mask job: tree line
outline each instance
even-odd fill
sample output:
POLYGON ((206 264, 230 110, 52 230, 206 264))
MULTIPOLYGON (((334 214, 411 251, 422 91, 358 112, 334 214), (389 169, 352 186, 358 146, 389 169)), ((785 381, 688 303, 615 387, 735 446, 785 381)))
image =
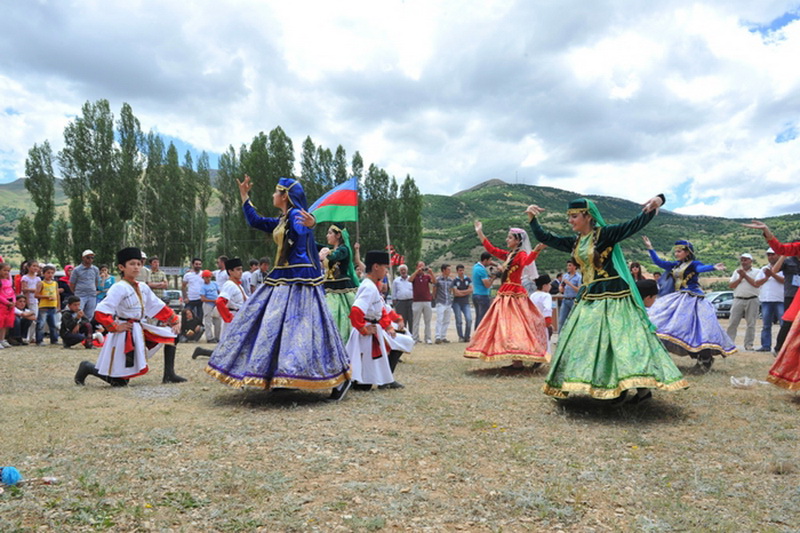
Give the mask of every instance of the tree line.
MULTIPOLYGON (((195 163, 189 150, 181 158, 173 142, 168 144, 155 132, 143 133, 130 105, 124 103, 116 120, 106 99, 85 103, 79 115, 64 128, 64 148, 55 155, 47 140, 30 148, 25 165, 26 185, 36 209, 32 216, 22 216, 18 225, 18 244, 22 257, 55 260, 62 265, 79 260, 82 250, 92 248, 99 262, 112 262, 118 248, 135 245, 160 258, 163 265, 180 265, 192 257, 201 257, 207 262, 214 256, 224 254, 246 258, 273 257, 276 248, 270 237, 245 225, 236 182, 246 174, 253 178, 252 201, 263 216, 278 216, 271 198, 279 177, 293 177, 301 180, 310 205, 321 195, 354 175, 359 178, 359 223, 344 223, 363 250, 385 248, 387 219, 391 241, 397 251, 412 259, 420 257, 422 237, 422 197, 412 177, 407 175, 402 183, 372 163, 365 172, 362 156, 356 151, 348 163, 346 151, 340 144, 335 151, 316 145, 309 136, 303 141, 299 177, 295 172, 295 153, 291 139, 279 125, 267 134, 261 132, 237 150, 231 145, 220 157, 214 184, 207 154, 203 151, 195 163), (68 203, 67 213, 55 214, 55 166, 59 166, 68 203), (221 202, 218 233, 209 223, 207 210, 215 194, 221 202)), ((316 230, 318 241, 324 243, 328 224, 320 223, 316 230)))

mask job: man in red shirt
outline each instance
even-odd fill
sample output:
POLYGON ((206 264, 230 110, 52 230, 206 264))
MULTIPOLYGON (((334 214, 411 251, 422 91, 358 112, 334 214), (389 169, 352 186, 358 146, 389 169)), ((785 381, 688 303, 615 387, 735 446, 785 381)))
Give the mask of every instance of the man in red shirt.
POLYGON ((427 267, 423 261, 418 261, 416 270, 408 278, 412 282, 413 294, 413 301, 412 305, 413 315, 413 337, 416 342, 422 342, 419 335, 420 323, 420 318, 424 319, 425 325, 425 342, 432 345, 431 329, 432 307, 431 303, 432 299, 431 290, 431 286, 434 280, 429 267, 427 267))

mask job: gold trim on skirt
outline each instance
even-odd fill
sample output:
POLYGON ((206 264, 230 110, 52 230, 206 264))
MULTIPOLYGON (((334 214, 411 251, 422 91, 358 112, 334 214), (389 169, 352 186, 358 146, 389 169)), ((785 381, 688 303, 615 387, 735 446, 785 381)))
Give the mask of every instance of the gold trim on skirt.
POLYGON ((309 390, 320 390, 334 388, 351 377, 349 368, 344 374, 337 377, 326 380, 310 380, 286 378, 274 378, 269 381, 263 378, 253 377, 247 377, 243 379, 239 379, 225 374, 207 365, 204 371, 221 382, 234 388, 252 387, 269 390, 273 388, 293 388, 309 390))
POLYGON ((553 387, 547 384, 543 385, 543 392, 549 396, 561 399, 567 398, 569 393, 584 393, 596 399, 607 400, 613 399, 619 397, 623 390, 642 388, 650 388, 665 391, 673 391, 688 388, 689 384, 685 379, 681 379, 675 382, 668 384, 661 383, 650 377, 638 377, 621 380, 616 388, 612 389, 596 388, 587 383, 577 382, 566 382, 559 388, 553 387))

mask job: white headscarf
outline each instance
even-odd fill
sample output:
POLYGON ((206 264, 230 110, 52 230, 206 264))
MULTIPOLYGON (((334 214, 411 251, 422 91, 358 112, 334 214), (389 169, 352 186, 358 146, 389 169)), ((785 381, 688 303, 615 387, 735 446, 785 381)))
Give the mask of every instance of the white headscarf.
MULTIPOLYGON (((521 235, 521 242, 519 247, 521 251, 528 253, 532 252, 531 242, 527 233, 524 229, 512 227, 508 230, 513 234, 521 235)), ((522 274, 522 280, 524 286, 527 283, 533 283, 535 279, 539 276, 535 261, 524 267, 522 274)))

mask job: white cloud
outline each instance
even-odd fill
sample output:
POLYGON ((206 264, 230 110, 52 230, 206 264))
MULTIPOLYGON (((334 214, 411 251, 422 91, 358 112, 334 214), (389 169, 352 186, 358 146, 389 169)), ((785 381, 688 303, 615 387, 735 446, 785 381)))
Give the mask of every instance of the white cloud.
POLYGON ((318 2, 202 1, 192 3, 137 1, 21 3, 7 3, 0 26, 0 168, 6 180, 23 174, 27 149, 46 138, 59 150, 64 126, 85 101, 107 97, 116 113, 124 101, 130 103, 143 125, 214 153, 249 142, 256 133, 280 126, 294 139, 297 152, 305 136, 333 149, 340 144, 400 178, 412 174, 424 192, 450 194, 490 178, 560 187, 577 192, 616 195, 639 202, 662 189, 681 205, 677 211, 734 216, 764 215, 800 209, 793 184, 800 173, 797 139, 776 144, 777 135, 800 122, 800 73, 793 66, 800 54, 800 20, 767 34, 750 30, 799 7, 797 1, 681 0, 658 4, 611 0, 597 2, 535 3, 510 0, 425 2, 420 0, 318 2))

